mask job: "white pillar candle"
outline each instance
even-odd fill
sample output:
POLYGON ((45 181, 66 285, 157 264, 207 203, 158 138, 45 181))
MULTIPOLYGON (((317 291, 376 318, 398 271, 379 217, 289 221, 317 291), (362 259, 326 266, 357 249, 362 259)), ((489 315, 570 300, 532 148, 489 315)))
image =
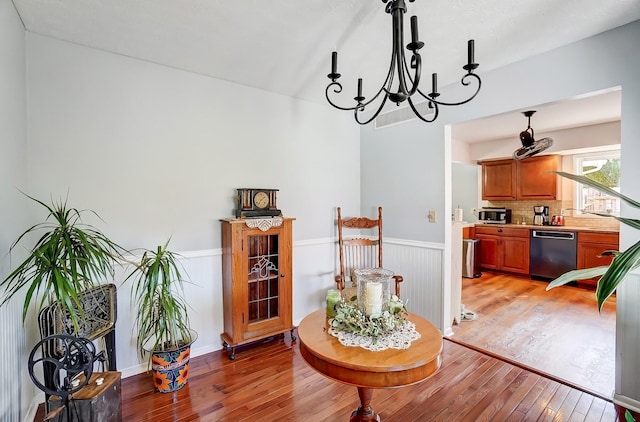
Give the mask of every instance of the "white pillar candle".
POLYGON ((365 297, 365 314, 368 316, 377 316, 381 315, 382 311, 382 283, 378 282, 371 282, 366 284, 365 297))

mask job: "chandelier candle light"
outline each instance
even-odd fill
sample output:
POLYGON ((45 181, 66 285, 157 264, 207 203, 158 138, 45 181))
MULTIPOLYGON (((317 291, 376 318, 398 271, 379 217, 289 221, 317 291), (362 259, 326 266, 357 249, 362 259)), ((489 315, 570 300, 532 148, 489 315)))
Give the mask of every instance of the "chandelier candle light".
POLYGON ((455 106, 464 104, 472 100, 480 90, 481 84, 481 78, 472 72, 480 65, 474 62, 474 40, 468 40, 467 64, 462 67, 466 71, 461 80, 462 85, 467 86, 471 84, 471 79, 475 79, 477 87, 474 93, 465 100, 457 102, 446 102, 435 99, 441 95, 437 91, 437 73, 432 74, 432 83, 431 92, 425 95, 418 87, 420 82, 422 63, 421 57, 418 51, 424 46, 424 42, 419 41, 417 16, 412 16, 410 20, 411 32, 411 41, 405 48, 412 53, 409 65, 406 61, 403 48, 403 16, 407 9, 404 0, 381 0, 386 4, 385 12, 392 15, 392 55, 388 73, 383 85, 373 97, 367 101, 363 94, 363 82, 361 77, 357 79, 357 95, 354 99, 356 103, 353 107, 343 107, 336 104, 330 97, 330 89, 337 94, 342 93, 342 86, 337 80, 342 76, 337 71, 337 52, 332 52, 331 73, 327 75, 331 81, 327 86, 325 93, 327 101, 334 107, 341 110, 349 111, 353 110, 355 119, 359 124, 364 125, 374 120, 381 111, 388 99, 398 106, 406 100, 413 111, 418 118, 428 123, 435 121, 439 113, 439 106, 455 106), (428 107, 434 111, 430 118, 420 114, 412 97, 416 92, 428 103, 428 107), (384 93, 376 110, 370 118, 362 120, 359 113, 364 112, 366 106, 377 100, 384 93), (397 83, 393 82, 397 75, 397 83), (412 77, 410 68, 414 71, 412 77))

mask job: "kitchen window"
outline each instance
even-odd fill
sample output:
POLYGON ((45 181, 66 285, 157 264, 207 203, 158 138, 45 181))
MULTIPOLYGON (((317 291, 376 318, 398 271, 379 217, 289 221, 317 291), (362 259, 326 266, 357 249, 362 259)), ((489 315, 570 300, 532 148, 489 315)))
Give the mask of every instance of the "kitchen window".
MULTIPOLYGON (((575 156, 576 170, 576 174, 584 175, 619 192, 620 168, 620 151, 613 151, 579 155, 575 156)), ((577 215, 589 215, 585 213, 599 213, 620 216, 620 199, 603 193, 593 188, 576 183, 576 209, 581 210, 586 212, 577 211, 577 215)))

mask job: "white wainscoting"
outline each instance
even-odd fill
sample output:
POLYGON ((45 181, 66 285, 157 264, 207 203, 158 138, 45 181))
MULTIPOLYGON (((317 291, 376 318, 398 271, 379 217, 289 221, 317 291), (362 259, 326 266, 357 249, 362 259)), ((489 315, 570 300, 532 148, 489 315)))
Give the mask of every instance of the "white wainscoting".
MULTIPOLYGON (((384 266, 405 277, 401 292, 402 299, 407 299, 409 311, 422 316, 443 330, 443 304, 442 281, 443 244, 387 239, 384 242, 384 266)), ((194 357, 222 349, 220 335, 223 331, 221 249, 181 252, 181 260, 191 281, 185 288, 185 296, 190 306, 191 325, 199 333, 191 351, 194 357)), ((296 326, 307 314, 324 307, 327 289, 335 287, 334 277, 338 266, 336 239, 325 238, 294 242, 293 261, 293 319, 296 326)), ((120 267, 116 272, 115 282, 117 286, 118 317, 116 325, 116 345, 117 367, 124 378, 147 371, 147 361, 140 358, 136 349, 133 328, 136 312, 130 301, 130 282, 122 283, 128 270, 120 267)), ((19 344, 24 341, 24 332, 15 328, 21 327, 20 310, 3 307, 0 311, 2 331, 2 356, 15 355, 19 344)), ((6 358, 0 369, 3 385, 11 385, 13 379, 19 376, 21 366, 6 358)), ((18 406, 17 389, 4 388, 0 394, 0 408, 14 413, 13 406, 18 406)), ((38 404, 44 400, 42 392, 37 392, 30 405, 34 412, 38 404)), ((10 416, 0 414, 0 420, 14 421, 10 416)))
MULTIPOLYGON (((182 252, 181 260, 192 283, 185 286, 185 296, 190 306, 190 318, 193 329, 198 332, 198 338, 192 348, 192 357, 198 356, 222 349, 220 335, 223 331, 222 281, 222 249, 182 252)), ((323 307, 327 289, 334 287, 333 280, 335 268, 334 239, 319 239, 317 240, 295 242, 293 254, 293 318, 295 326, 306 314, 323 307)), ((135 319, 135 311, 130 304, 130 282, 118 287, 118 320, 116 326, 116 335, 117 365, 124 378, 144 372, 147 368, 147 363, 139 357, 135 345, 135 338, 132 329, 135 319)), ((125 270, 118 276, 123 279, 125 270)))
MULTIPOLYGON (((426 318, 439 328, 442 328, 442 261, 443 245, 389 239, 384 240, 384 266, 404 276, 401 296, 408 299, 409 310, 426 318)), ((221 249, 201 251, 183 252, 183 263, 193 283, 185 288, 185 295, 191 307, 190 316, 193 327, 198 333, 198 339, 192 349, 193 357, 222 349, 220 337, 223 329, 221 263, 221 249)), ((335 287, 334 278, 338 266, 336 240, 331 238, 294 241, 293 262, 293 319, 296 326, 307 314, 323 307, 327 289, 335 287)), ((130 286, 126 284, 118 288, 117 363, 124 377, 144 372, 147 364, 138 357, 132 330, 135 315, 131 309, 129 297, 130 286)))
MULTIPOLYGON (((20 421, 21 403, 20 398, 21 390, 19 381, 22 377, 26 362, 21 359, 25 349, 25 334, 21 318, 22 308, 22 302, 19 294, 0 308, 0 319, 2 328, 0 336, 0 370, 0 412, 0 421, 15 422, 20 421)), ((26 353, 28 357, 30 349, 26 353)))
POLYGON ((626 278, 617 288, 616 319, 616 382, 613 401, 627 408, 640 412, 640 401, 631 398, 640 396, 640 275, 640 271, 635 271, 626 278), (625 351, 633 351, 626 354, 625 351))
POLYGON ((443 255, 444 245, 440 244, 392 239, 383 240, 383 266, 402 276, 404 280, 401 286, 401 299, 408 300, 407 307, 410 312, 415 313, 427 319, 443 332, 448 328, 444 326, 443 315, 443 255))

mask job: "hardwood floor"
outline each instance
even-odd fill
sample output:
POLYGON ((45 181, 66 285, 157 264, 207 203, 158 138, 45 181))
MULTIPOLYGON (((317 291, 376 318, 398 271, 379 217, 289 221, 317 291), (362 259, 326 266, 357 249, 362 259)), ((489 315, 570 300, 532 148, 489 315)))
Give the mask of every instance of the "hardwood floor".
MULTIPOLYGON (((445 338, 441 367, 433 377, 413 386, 374 391, 372 405, 384 421, 608 421, 616 421, 617 417, 608 392, 603 395, 576 388, 521 366, 514 361, 529 361, 528 365, 550 363, 571 373, 585 370, 591 378, 600 378, 596 370, 603 365, 609 349, 599 343, 612 328, 614 304, 608 304, 602 316, 598 315, 590 292, 573 288, 544 292, 545 283, 486 273, 481 279, 464 279, 463 298, 467 307, 479 313, 479 319, 454 326, 455 342, 445 338), (458 344, 463 339, 469 343, 494 349, 495 356, 458 344), (568 357, 571 362, 557 363, 568 357), (498 350, 507 360, 498 358, 498 350)), ((162 422, 187 421, 346 421, 359 404, 357 388, 330 380, 309 367, 301 357, 298 346, 288 335, 238 350, 234 362, 228 359, 226 352, 219 351, 192 359, 188 385, 173 394, 155 393, 150 375, 142 374, 122 380, 122 421, 147 421, 162 422)), ((604 368, 602 376, 613 375, 604 368)), ((35 420, 42 421, 42 411, 35 420)))
MULTIPOLYGON (((189 382, 183 389, 171 394, 154 393, 150 375, 144 374, 124 379, 122 383, 123 421, 346 421, 359 402, 356 388, 330 380, 311 369, 301 357, 297 343, 291 343, 287 334, 286 339, 278 338, 255 347, 238 350, 235 361, 229 361, 225 352, 216 352, 192 359, 189 382)), ((616 421, 616 415, 612 403, 495 358, 445 340, 441 369, 432 377, 416 385, 394 389, 376 390, 371 405, 385 421, 616 421)))
POLYGON ((614 387, 615 361, 615 296, 609 299, 599 315, 593 291, 578 287, 568 286, 545 291, 547 283, 526 278, 484 272, 481 278, 469 279, 463 278, 462 300, 466 308, 479 313, 476 321, 464 321, 453 327, 454 333, 452 340, 488 351, 572 383, 607 398, 611 398, 614 387))

